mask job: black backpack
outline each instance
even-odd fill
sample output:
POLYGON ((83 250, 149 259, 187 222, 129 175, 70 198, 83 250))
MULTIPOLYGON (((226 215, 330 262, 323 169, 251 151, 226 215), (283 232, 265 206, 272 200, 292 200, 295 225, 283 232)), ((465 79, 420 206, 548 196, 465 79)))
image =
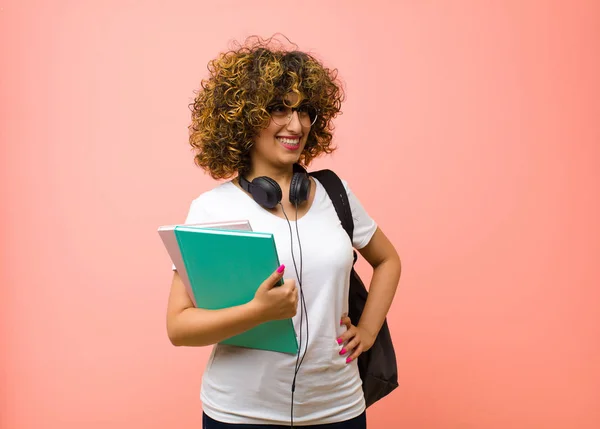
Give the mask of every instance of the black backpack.
MULTIPOLYGON (((362 386, 367 407, 386 396, 398 387, 398 375, 395 351, 386 318, 371 348, 358 357, 358 366, 363 385, 362 386)), ((347 194, 341 180, 333 171, 327 169, 309 173, 323 185, 332 201, 341 223, 352 241, 354 224, 347 194)), ((368 294, 366 287, 355 270, 354 265, 359 257, 354 249, 354 260, 350 278, 349 297, 349 316, 353 325, 357 326, 364 309, 368 294)))

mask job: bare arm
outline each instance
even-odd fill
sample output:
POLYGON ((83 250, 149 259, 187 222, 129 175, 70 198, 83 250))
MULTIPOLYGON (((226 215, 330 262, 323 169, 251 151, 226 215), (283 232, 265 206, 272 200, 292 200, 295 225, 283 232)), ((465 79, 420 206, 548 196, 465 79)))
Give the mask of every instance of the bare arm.
POLYGON ((382 326, 392 302, 399 282, 401 271, 401 262, 398 254, 392 244, 382 231, 378 228, 367 246, 360 250, 361 255, 366 259, 373 268, 373 274, 369 289, 369 295, 358 326, 364 330, 369 336, 367 343, 370 347, 382 326))
POLYGON ((382 326, 390 307, 396 291, 401 271, 401 264, 399 256, 391 243, 382 231, 378 228, 367 246, 359 251, 374 269, 370 285, 368 298, 357 326, 353 326, 348 316, 343 316, 341 322, 346 325, 347 331, 341 335, 338 341, 342 348, 340 355, 348 356, 346 362, 354 360, 363 352, 371 348, 382 326))
POLYGON ((213 344, 244 332, 268 320, 291 317, 295 314, 297 302, 297 292, 293 280, 286 280, 283 286, 273 287, 283 274, 275 272, 258 288, 255 298, 246 304, 218 310, 208 310, 195 307, 179 275, 176 270, 173 276, 167 308, 167 333, 172 344, 176 346, 204 346, 213 344))

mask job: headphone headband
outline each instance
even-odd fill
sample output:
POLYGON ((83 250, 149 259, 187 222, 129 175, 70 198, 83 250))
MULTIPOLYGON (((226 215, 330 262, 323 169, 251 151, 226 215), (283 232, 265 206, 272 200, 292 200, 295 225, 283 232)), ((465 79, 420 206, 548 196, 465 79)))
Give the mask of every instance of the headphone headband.
POLYGON ((308 174, 305 168, 301 165, 297 163, 294 163, 293 166, 293 172, 296 173, 308 174))
POLYGON ((238 180, 240 185, 242 189, 248 193, 252 194, 251 187, 252 189, 252 184, 241 174, 238 175, 238 180))

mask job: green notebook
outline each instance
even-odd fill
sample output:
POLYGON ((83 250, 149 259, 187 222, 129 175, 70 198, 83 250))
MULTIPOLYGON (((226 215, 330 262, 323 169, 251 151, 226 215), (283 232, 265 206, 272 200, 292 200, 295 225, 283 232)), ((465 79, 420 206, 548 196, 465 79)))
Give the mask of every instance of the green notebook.
MULTIPOLYGON (((175 227, 174 231, 197 307, 207 309, 220 309, 244 304, 252 300, 257 289, 263 281, 277 269, 279 262, 273 234, 250 231, 215 229, 181 225, 175 227)), ((299 351, 295 330, 291 319, 285 319, 265 322, 241 334, 232 337, 221 342, 223 344, 295 354, 299 351)))

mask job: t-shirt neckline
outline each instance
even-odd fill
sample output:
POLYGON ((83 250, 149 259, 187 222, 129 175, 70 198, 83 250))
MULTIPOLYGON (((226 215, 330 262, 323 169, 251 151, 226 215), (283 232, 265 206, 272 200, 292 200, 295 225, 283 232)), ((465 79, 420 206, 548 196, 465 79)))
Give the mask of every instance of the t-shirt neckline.
MULTIPOLYGON (((295 217, 295 210, 290 213, 286 213, 288 218, 283 217, 273 213, 259 205, 255 200, 242 189, 235 184, 232 179, 225 183, 232 187, 244 197, 246 198, 248 202, 254 205, 260 212, 285 222, 289 221, 293 223, 296 222, 295 217)), ((315 194, 311 204, 306 213, 298 219, 298 223, 302 221, 314 211, 315 202, 320 195, 320 186, 319 182, 315 179, 311 177, 315 186, 315 194)))

